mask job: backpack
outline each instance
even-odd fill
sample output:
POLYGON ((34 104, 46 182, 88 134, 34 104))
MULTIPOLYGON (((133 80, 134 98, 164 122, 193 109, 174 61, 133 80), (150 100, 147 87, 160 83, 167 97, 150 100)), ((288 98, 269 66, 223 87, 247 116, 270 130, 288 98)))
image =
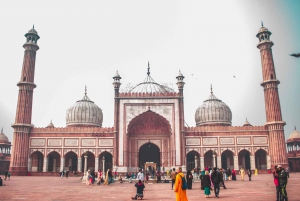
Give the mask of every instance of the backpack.
POLYGON ((182 177, 179 175, 182 179, 182 190, 186 190, 187 188, 187 183, 185 177, 182 177))

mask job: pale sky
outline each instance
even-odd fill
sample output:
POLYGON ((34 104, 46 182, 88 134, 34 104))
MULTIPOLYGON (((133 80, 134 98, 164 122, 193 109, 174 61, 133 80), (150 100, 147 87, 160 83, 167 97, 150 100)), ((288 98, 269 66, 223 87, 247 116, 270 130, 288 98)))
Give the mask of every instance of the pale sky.
POLYGON ((128 1, 28 1, 0 1, 1 42, 0 55, 0 92, 0 126, 12 142, 13 130, 10 125, 14 122, 18 93, 17 83, 20 79, 24 50, 22 46, 25 42, 24 34, 34 25, 40 37, 38 44, 40 49, 37 53, 35 71, 35 83, 38 87, 34 90, 32 122, 36 127, 46 127, 52 118, 55 127, 66 127, 65 115, 68 108, 83 97, 86 84, 89 98, 103 110, 103 127, 113 127, 114 100, 113 77, 117 69, 122 78, 122 89, 129 83, 137 84, 143 81, 146 76, 148 59, 151 67, 151 75, 156 82, 172 84, 177 92, 176 78, 179 68, 185 77, 184 97, 185 109, 185 121, 190 126, 195 126, 194 112, 209 96, 211 83, 215 95, 230 107, 233 115, 232 126, 242 126, 246 118, 253 125, 264 125, 266 121, 263 89, 260 85, 262 78, 260 55, 256 46, 258 42, 256 35, 263 21, 265 27, 272 32, 271 39, 274 43, 273 53, 277 77, 280 81, 279 90, 283 119, 287 124, 285 128, 286 140, 296 126, 300 131, 300 78, 300 60, 288 55, 300 52, 299 38, 300 32, 300 1, 296 0, 277 1, 273 0, 238 0, 154 1, 128 1))

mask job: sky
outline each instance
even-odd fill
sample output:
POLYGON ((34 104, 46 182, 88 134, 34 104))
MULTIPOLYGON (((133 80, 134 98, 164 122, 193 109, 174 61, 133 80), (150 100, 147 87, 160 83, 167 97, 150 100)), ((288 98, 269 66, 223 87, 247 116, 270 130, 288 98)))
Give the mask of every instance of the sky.
POLYGON ((300 1, 296 0, 281 1, 277 0, 211 0, 179 1, 171 0, 161 1, 157 0, 97 1, 12 1, 0 1, 1 46, 0 51, 0 126, 12 142, 13 131, 10 125, 14 123, 18 94, 17 82, 20 81, 24 51, 22 46, 25 42, 24 34, 34 25, 40 37, 38 44, 40 48, 36 54, 35 83, 38 87, 34 89, 32 119, 34 127, 45 127, 52 121, 55 127, 66 127, 65 117, 67 109, 83 97, 86 84, 89 98, 103 110, 103 127, 113 127, 114 100, 113 77, 117 70, 122 78, 121 90, 128 84, 137 84, 143 81, 147 74, 147 63, 150 62, 151 77, 158 83, 169 83, 177 91, 176 79, 179 69, 185 77, 184 98, 185 108, 185 121, 188 126, 195 126, 194 112, 209 96, 211 83, 215 95, 229 106, 232 112, 232 126, 242 126, 247 118, 252 125, 264 125, 266 120, 263 88, 259 85, 262 81, 262 72, 259 49, 255 46, 259 43, 256 35, 263 21, 265 27, 272 32, 271 39, 274 43, 273 54, 277 78, 280 80, 279 91, 283 120, 286 121, 285 132, 286 140, 293 131, 295 125, 300 131, 300 78, 300 59, 289 56, 290 53, 300 53, 299 37, 300 33, 300 1))

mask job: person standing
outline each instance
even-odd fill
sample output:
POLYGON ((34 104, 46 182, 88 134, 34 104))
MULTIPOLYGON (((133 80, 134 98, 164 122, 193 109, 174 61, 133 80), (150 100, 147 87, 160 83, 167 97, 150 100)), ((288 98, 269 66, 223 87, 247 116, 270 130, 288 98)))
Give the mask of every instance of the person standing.
POLYGON ((275 166, 273 173, 274 182, 276 190, 276 201, 279 201, 280 197, 281 197, 280 194, 279 180, 278 179, 277 166, 275 166))
POLYGON ((66 174, 66 179, 68 179, 68 177, 69 171, 67 169, 66 174))
POLYGON ((0 186, 3 186, 3 181, 0 176, 0 186))
POLYGON ((97 185, 100 185, 101 183, 102 176, 102 172, 101 169, 99 169, 97 175, 97 185))
POLYGON ((108 169, 108 185, 112 183, 113 183, 113 179, 112 170, 108 169))
POLYGON ((176 176, 175 168, 174 167, 172 173, 171 171, 171 176, 170 177, 172 181, 172 189, 173 191, 173 186, 175 182, 176 176))
POLYGON ((289 175, 290 171, 290 169, 287 165, 285 171, 286 172, 288 179, 289 177, 290 173, 289 175))
POLYGON ((258 174, 258 170, 259 169, 255 168, 254 175, 257 176, 258 174))
POLYGON ((220 183, 222 183, 224 189, 226 189, 226 188, 223 177, 224 170, 222 169, 220 169, 220 183))
POLYGON ((232 170, 232 180, 235 181, 236 181, 236 172, 233 168, 232 170))
POLYGON ((288 181, 287 175, 284 169, 281 165, 279 165, 277 166, 278 170, 278 177, 280 189, 281 194, 280 199, 280 201, 288 201, 288 196, 286 190, 287 181, 288 181))
POLYGON ((211 193, 210 194, 211 184, 209 173, 207 169, 205 172, 205 174, 202 178, 201 183, 201 185, 203 188, 205 196, 205 198, 208 198, 211 193))
POLYGON ((228 178, 229 182, 232 178, 231 177, 232 173, 230 168, 228 168, 228 174, 227 172, 228 178))
POLYGON ((193 175, 191 171, 189 170, 188 169, 186 176, 187 183, 187 187, 188 189, 192 189, 192 185, 193 175))
POLYGON ((6 180, 8 175, 8 171, 6 170, 4 173, 4 180, 6 180))
POLYGON ((60 177, 61 175, 61 180, 64 176, 64 170, 62 170, 61 173, 60 177))
POLYGON ((252 173, 250 169, 247 170, 247 174, 248 176, 250 182, 251 180, 252 173))
POLYGON ((245 172, 243 168, 240 169, 241 181, 244 181, 244 178, 245 172))
POLYGON ((213 169, 213 171, 211 175, 211 179, 213 183, 214 187, 214 189, 215 197, 219 198, 220 186, 220 181, 221 183, 220 179, 221 175, 220 174, 217 170, 215 166, 213 169))
POLYGON ((178 167, 177 172, 176 178, 175 180, 174 191, 176 195, 176 201, 188 201, 186 194, 186 190, 184 189, 182 189, 183 179, 184 177, 185 179, 185 175, 182 172, 182 168, 180 167, 178 167))
POLYGON ((139 168, 139 173, 137 175, 137 180, 141 180, 144 184, 144 175, 141 168, 140 170, 139 168))
POLYGON ((9 172, 11 171, 8 171, 8 175, 6 176, 8 176, 8 180, 10 180, 11 173, 9 172))

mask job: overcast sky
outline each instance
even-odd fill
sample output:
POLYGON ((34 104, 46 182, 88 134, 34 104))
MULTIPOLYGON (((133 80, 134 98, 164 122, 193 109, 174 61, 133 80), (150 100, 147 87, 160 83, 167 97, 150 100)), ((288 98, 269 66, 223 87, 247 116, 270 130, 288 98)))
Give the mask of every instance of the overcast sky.
POLYGON ((34 25, 40 37, 38 44, 40 49, 37 53, 35 71, 35 83, 38 87, 34 90, 32 122, 36 127, 46 127, 51 119, 56 127, 66 127, 65 115, 68 108, 83 97, 85 84, 87 85, 88 97, 103 109, 103 127, 113 127, 114 100, 113 77, 117 69, 122 78, 122 89, 129 83, 137 84, 143 81, 146 76, 148 59, 151 67, 151 75, 156 82, 172 84, 177 92, 176 78, 179 68, 185 77, 184 97, 185 109, 185 121, 190 126, 195 126, 194 112, 210 95, 210 84, 212 84, 214 94, 231 108, 233 116, 232 125, 242 126, 246 118, 253 125, 264 125, 266 121, 263 89, 260 85, 262 79, 260 54, 256 46, 258 42, 256 35, 263 21, 265 27, 272 32, 271 39, 274 43, 273 53, 277 77, 280 81, 279 90, 283 120, 287 122, 285 129, 286 138, 292 133, 295 124, 300 131, 300 78, 300 60, 288 55, 300 51, 299 37, 300 33, 300 1, 250 0, 164 1, 128 1, 42 1, 0 1, 1 42, 0 55, 0 127, 4 127, 4 132, 12 141, 13 131, 10 124, 14 123, 18 93, 17 83, 20 79, 24 50, 22 46, 25 42, 24 34, 34 25))

